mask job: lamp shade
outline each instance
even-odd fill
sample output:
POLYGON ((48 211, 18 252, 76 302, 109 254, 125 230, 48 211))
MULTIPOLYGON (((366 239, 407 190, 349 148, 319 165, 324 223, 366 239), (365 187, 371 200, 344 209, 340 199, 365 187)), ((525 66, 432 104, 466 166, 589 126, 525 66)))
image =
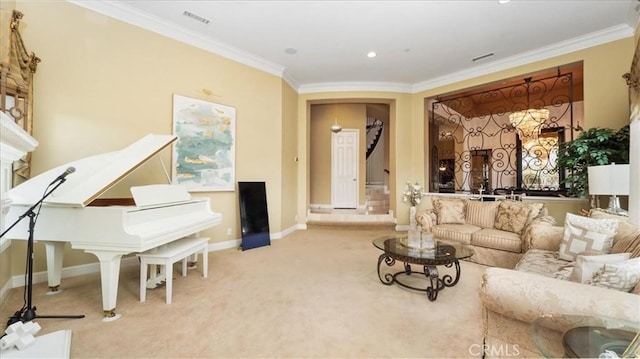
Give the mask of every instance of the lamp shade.
POLYGON ((596 195, 629 195, 630 171, 628 164, 610 164, 612 165, 592 166, 588 167, 588 174, 589 194, 596 195))

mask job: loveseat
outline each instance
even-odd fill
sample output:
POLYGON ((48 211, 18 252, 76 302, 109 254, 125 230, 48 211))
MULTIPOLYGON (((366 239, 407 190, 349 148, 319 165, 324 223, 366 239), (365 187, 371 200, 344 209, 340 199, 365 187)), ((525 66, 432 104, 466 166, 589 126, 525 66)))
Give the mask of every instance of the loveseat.
POLYGON ((640 329, 640 239, 640 226, 631 225, 626 218, 613 215, 597 210, 591 210, 589 218, 568 214, 563 227, 533 225, 527 238, 527 250, 514 269, 489 268, 485 271, 480 294, 484 310, 485 357, 540 357, 542 346, 547 357, 563 357, 562 336, 565 331, 573 327, 589 324, 612 325, 635 330, 640 329), (617 224, 607 228, 613 222, 617 224), (589 238, 586 243, 580 241, 589 238))
POLYGON ((551 226, 556 224, 554 218, 549 216, 544 203, 507 200, 493 201, 480 201, 461 198, 435 196, 431 198, 433 208, 417 212, 415 218, 422 231, 431 231, 435 238, 456 241, 469 245, 475 253, 469 260, 481 264, 513 269, 525 252, 531 226, 535 224, 542 226, 551 226))

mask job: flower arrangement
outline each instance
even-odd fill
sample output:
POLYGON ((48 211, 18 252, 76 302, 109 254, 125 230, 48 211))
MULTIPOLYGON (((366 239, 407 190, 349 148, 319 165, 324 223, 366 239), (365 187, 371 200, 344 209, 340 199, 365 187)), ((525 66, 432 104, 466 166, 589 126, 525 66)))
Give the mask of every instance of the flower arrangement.
POLYGON ((416 206, 416 205, 420 204, 421 200, 424 195, 422 189, 423 189, 419 182, 413 184, 409 181, 407 181, 405 190, 403 193, 403 202, 410 202, 412 206, 416 206))

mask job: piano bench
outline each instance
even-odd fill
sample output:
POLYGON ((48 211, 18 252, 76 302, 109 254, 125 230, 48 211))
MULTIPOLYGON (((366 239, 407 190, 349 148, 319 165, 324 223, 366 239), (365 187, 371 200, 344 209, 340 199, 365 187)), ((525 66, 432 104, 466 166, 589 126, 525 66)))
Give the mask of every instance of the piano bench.
POLYGON ((208 244, 209 238, 183 238, 178 240, 136 255, 140 258, 140 302, 145 302, 146 298, 146 288, 148 268, 149 265, 160 265, 164 266, 164 272, 166 283, 166 303, 171 305, 172 297, 172 284, 173 264, 182 260, 182 276, 187 276, 187 261, 190 256, 202 253, 202 271, 203 277, 207 278, 208 266, 208 244))

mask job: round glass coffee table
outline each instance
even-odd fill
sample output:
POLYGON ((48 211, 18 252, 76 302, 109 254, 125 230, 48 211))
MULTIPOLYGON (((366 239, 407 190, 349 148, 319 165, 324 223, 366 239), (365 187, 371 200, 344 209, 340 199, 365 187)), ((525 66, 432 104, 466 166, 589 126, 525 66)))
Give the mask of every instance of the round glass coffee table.
POLYGON ((580 314, 547 314, 536 319, 532 324, 529 329, 533 342, 544 357, 589 358, 596 358, 608 351, 615 353, 619 357, 633 357, 639 353, 638 348, 640 341, 640 322, 610 318, 602 316, 592 316, 580 314))
POLYGON ((436 239, 436 245, 434 249, 421 249, 407 246, 407 235, 393 235, 377 238, 373 241, 373 245, 385 252, 378 257, 377 271, 380 281, 386 285, 397 284, 407 288, 426 292, 429 301, 436 301, 439 291, 447 287, 454 287, 457 283, 461 274, 459 260, 468 258, 473 255, 473 250, 464 244, 453 242, 447 242, 436 239), (397 260, 404 264, 404 270, 393 273, 381 274, 381 267, 383 262, 389 267, 394 266, 397 260), (419 275, 423 274, 427 280, 426 288, 417 286, 411 278, 414 273, 419 275), (455 267, 455 277, 447 273, 441 277, 436 266, 444 266, 448 268, 455 267), (422 272, 413 272, 411 264, 422 265, 422 272))

